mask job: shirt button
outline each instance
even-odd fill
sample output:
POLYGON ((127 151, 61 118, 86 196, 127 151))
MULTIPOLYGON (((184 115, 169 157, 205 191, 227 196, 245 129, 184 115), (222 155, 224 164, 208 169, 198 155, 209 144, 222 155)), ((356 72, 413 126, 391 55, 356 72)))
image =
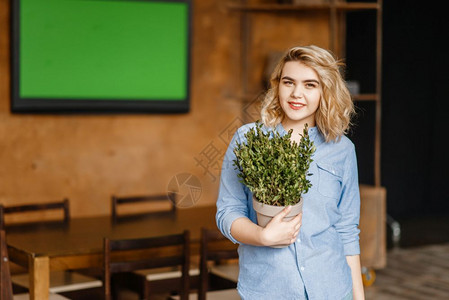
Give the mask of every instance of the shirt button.
POLYGON ((305 268, 303 266, 299 268, 301 269, 299 270, 304 271, 305 268))

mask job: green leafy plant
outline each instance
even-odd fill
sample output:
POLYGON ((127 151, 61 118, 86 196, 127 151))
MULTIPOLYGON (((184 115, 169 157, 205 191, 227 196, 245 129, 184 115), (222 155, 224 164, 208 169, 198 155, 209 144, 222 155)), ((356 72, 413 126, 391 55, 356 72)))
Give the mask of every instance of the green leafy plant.
POLYGON ((249 188, 257 200, 262 203, 277 206, 282 206, 293 205, 299 202, 303 193, 307 193, 311 185, 310 181, 307 179, 309 166, 312 161, 312 156, 315 150, 315 147, 308 134, 308 126, 306 124, 299 144, 290 140, 293 130, 289 130, 283 137, 276 131, 272 130, 265 132, 262 129, 262 124, 257 120, 256 126, 250 129, 245 135, 247 143, 237 143, 234 152, 236 156, 233 162, 235 167, 241 171, 238 176, 241 182, 249 188))

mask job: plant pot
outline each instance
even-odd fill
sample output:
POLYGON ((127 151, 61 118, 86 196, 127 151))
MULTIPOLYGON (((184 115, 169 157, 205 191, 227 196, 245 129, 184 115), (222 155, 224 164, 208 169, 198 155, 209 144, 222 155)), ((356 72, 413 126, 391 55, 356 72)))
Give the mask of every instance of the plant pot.
MULTIPOLYGON (((273 217, 282 211, 286 207, 279 206, 275 206, 262 203, 258 201, 253 197, 253 208, 255 209, 257 216, 257 221, 258 225, 264 227, 270 222, 273 217)), ((286 221, 290 220, 302 212, 303 204, 303 199, 301 198, 299 202, 292 206, 290 213, 282 220, 286 221)), ((281 246, 273 246, 273 248, 280 248, 288 246, 286 244, 281 246)))

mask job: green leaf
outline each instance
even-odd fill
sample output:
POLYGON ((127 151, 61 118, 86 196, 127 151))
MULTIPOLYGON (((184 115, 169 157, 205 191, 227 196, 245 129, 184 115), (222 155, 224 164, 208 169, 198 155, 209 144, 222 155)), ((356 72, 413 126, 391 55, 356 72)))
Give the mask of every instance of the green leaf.
POLYGON ((234 164, 240 172, 238 176, 241 180, 253 193, 259 201, 268 204, 284 206, 295 203, 300 200, 301 195, 307 192, 311 185, 307 177, 311 175, 308 170, 312 161, 312 156, 315 151, 315 147, 308 134, 308 128, 307 123, 305 127, 299 143, 293 142, 290 140, 293 130, 289 130, 283 137, 278 132, 270 130, 263 132, 263 125, 258 121, 254 128, 249 129, 245 136, 247 140, 246 144, 237 143, 234 152, 236 156, 234 164))

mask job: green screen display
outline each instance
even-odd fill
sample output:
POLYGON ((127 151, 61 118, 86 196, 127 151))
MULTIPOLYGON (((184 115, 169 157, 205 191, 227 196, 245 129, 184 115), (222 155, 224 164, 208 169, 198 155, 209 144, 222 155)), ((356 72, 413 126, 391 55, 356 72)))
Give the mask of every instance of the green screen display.
POLYGON ((39 105, 44 104, 41 109, 59 108, 70 110, 130 110, 147 108, 146 110, 167 111, 186 110, 189 94, 189 29, 190 1, 62 0, 21 0, 13 8, 14 56, 13 62, 16 73, 13 77, 13 92, 18 103, 29 104, 39 111, 39 105))

